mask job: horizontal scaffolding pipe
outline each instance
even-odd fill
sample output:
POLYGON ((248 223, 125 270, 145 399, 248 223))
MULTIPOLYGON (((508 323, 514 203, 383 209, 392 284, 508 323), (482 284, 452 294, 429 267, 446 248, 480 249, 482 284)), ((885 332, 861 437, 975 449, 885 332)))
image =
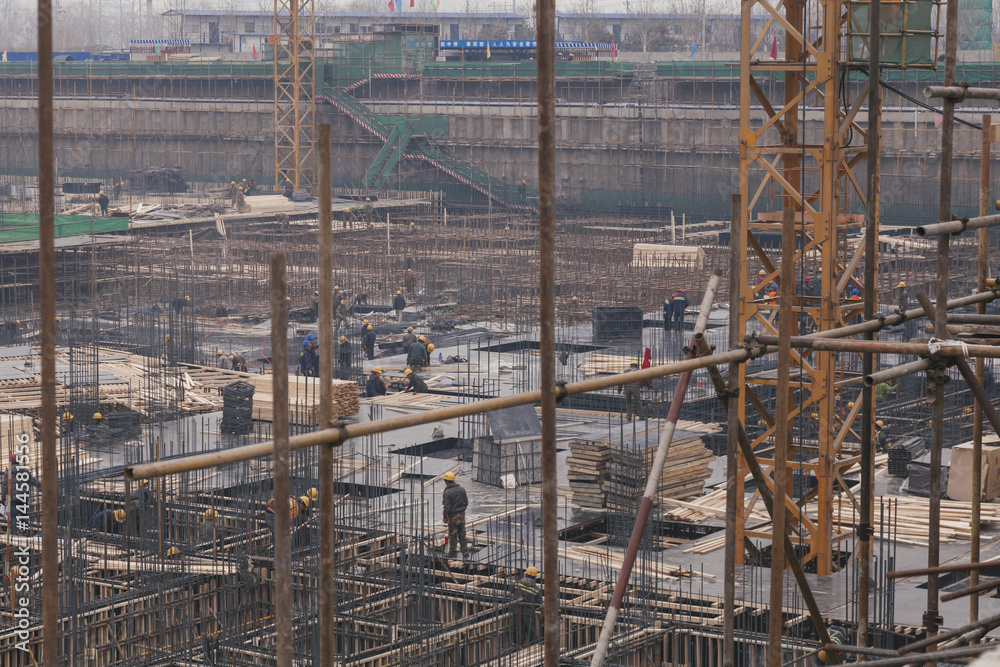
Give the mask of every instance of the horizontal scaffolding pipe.
POLYGON ((950 324, 968 324, 991 325, 1000 325, 1000 315, 969 313, 952 313, 947 316, 947 322, 950 324))
POLYGON ((931 367, 933 363, 930 359, 921 359, 916 361, 896 366, 864 377, 864 384, 869 387, 876 385, 911 374, 925 371, 931 367))
POLYGON ((923 568, 904 570, 896 570, 888 572, 885 576, 890 579, 925 576, 932 573, 939 573, 937 574, 960 572, 995 568, 1000 566, 1000 559, 974 563, 952 564, 941 565, 934 568, 923 568))
MULTIPOLYGON (((899 354, 919 356, 929 356, 931 352, 927 343, 907 343, 855 340, 820 339, 813 336, 796 336, 791 339, 793 347, 814 349, 824 351, 853 352, 861 353, 868 352, 879 354, 899 354)), ((969 357, 1000 358, 1000 347, 985 345, 975 345, 945 344, 934 353, 942 357, 969 357)), ((777 336, 771 335, 757 335, 751 340, 762 345, 771 346, 776 344, 777 336)))
MULTIPOLYGON (((324 445, 340 445, 348 439, 380 433, 523 405, 538 403, 541 398, 541 389, 515 395, 429 411, 415 415, 354 424, 341 424, 321 430, 292 437, 289 441, 291 449, 295 450, 324 445)), ((665 377, 720 364, 737 363, 775 352, 773 348, 750 346, 706 357, 700 357, 664 365, 557 387, 557 400, 574 395, 616 387, 622 384, 665 377)), ((270 441, 262 443, 177 458, 165 461, 127 466, 123 472, 126 479, 146 479, 184 472, 206 469, 273 455, 274 443, 270 441)))
POLYGON ((884 658, 866 662, 866 667, 892 667, 923 663, 933 663, 952 660, 958 658, 975 657, 988 650, 996 648, 996 645, 978 645, 978 646, 928 653, 914 654, 903 656, 884 658))
POLYGON ((968 230, 987 228, 1000 225, 1000 214, 994 214, 995 215, 982 216, 971 218, 966 218, 930 224, 916 227, 915 231, 917 235, 922 237, 929 236, 936 236, 948 234, 959 234, 968 230))
POLYGON ((899 649, 898 654, 902 655, 916 651, 931 645, 937 645, 946 640, 964 635, 969 632, 975 630, 985 627, 990 627, 1000 623, 1000 614, 975 621, 968 624, 931 637, 926 638, 917 642, 906 645, 899 649))
POLYGON ((960 101, 969 99, 990 100, 1000 100, 1000 89, 959 86, 926 86, 923 92, 926 98, 930 98, 947 99, 956 101, 960 101))

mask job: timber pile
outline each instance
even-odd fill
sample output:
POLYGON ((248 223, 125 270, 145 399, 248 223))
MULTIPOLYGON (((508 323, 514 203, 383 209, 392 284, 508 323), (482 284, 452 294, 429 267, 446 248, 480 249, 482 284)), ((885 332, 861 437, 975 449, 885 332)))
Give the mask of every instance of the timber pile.
POLYGON ((600 508, 605 506, 605 484, 607 479, 610 450, 608 442, 575 438, 569 444, 571 454, 567 459, 569 483, 572 491, 572 502, 582 507, 600 508))
MULTIPOLYGON (((623 373, 629 370, 631 362, 642 361, 635 357, 618 355, 594 353, 584 362, 577 367, 584 372, 584 376, 590 376, 602 374, 616 374, 623 373)), ((661 365, 651 361, 651 366, 661 365)))
MULTIPOLYGON (((676 430, 664 464, 653 506, 662 505, 665 499, 685 499, 700 496, 703 490, 705 481, 710 475, 709 464, 716 459, 697 434, 676 430)), ((610 455, 609 480, 606 486, 608 494, 608 506, 631 510, 637 507, 644 490, 646 480, 656 454, 657 438, 653 438, 650 442, 616 443, 611 446, 610 455)))
POLYGON ((296 211, 296 204, 282 195, 255 195, 244 198, 248 207, 246 212, 251 212, 255 214, 278 213, 287 213, 296 211))
MULTIPOLYGON (((318 378, 289 375, 289 410, 292 423, 314 425, 319 423, 320 387, 318 378)), ((274 413, 272 374, 250 376, 246 381, 255 387, 253 415, 256 420, 272 421, 274 413)), ((360 411, 360 397, 357 383, 343 380, 333 380, 333 389, 332 394, 335 414, 339 417, 354 416, 360 411)))

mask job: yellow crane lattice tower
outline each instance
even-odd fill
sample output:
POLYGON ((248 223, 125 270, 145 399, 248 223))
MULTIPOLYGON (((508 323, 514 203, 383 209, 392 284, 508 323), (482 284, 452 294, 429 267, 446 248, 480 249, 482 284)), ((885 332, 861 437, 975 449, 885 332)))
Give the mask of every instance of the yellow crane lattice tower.
MULTIPOLYGON (((792 299, 800 329, 826 331, 840 327, 862 312, 863 300, 849 297, 854 287, 865 293, 855 274, 865 250, 861 237, 850 239, 850 232, 864 226, 863 214, 848 212, 850 203, 865 202, 863 163, 867 154, 867 133, 854 119, 867 95, 867 84, 846 107, 841 97, 841 75, 845 64, 841 41, 846 32, 847 3, 843 0, 810 0, 808 7, 800 0, 748 0, 742 3, 740 82, 739 187, 741 206, 739 228, 731 241, 746 249, 740 266, 739 327, 743 335, 755 331, 778 335, 777 310, 781 299, 792 299), (794 209, 795 236, 795 285, 781 285, 781 234, 784 209, 794 209), (784 34, 785 58, 770 58, 775 32, 784 34), (768 17, 763 27, 750 16, 762 12, 768 17)), ((836 489, 843 487, 842 472, 860 459, 860 436, 861 376, 845 370, 835 352, 800 352, 793 347, 792 358, 778 361, 793 364, 790 387, 776 387, 776 372, 740 365, 741 417, 764 471, 774 470, 776 425, 773 405, 777 391, 792 392, 790 419, 799 427, 787 453, 787 489, 775 493, 776 500, 784 497, 792 540, 804 546, 803 562, 815 561, 815 571, 823 575, 837 569, 838 543, 853 537, 853 529, 833 520, 837 511, 850 523, 859 510, 838 506, 836 489), (817 486, 796 500, 792 492, 795 469, 814 474, 817 486)), ((742 563, 751 537, 771 539, 770 526, 748 526, 749 511, 737 524, 737 560, 742 563)), ((737 497, 743 497, 743 481, 750 470, 739 456, 737 497)))
POLYGON ((313 193, 315 182, 315 76, 314 57, 315 13, 313 0, 275 0, 273 47, 274 51, 275 186, 281 189, 289 181, 295 189, 313 193))

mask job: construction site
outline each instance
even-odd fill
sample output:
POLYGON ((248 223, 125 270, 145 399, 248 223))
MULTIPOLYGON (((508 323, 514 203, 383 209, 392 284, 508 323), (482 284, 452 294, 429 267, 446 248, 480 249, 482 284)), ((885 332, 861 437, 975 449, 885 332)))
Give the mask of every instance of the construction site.
POLYGON ((1000 59, 971 50, 966 32, 980 5, 932 0, 747 0, 735 16, 714 16, 716 41, 730 23, 734 52, 722 58, 654 60, 620 58, 622 41, 570 41, 556 27, 555 3, 538 3, 529 40, 517 15, 507 39, 447 38, 431 12, 374 16, 364 32, 316 27, 358 18, 316 12, 312 0, 278 1, 261 36, 244 13, 234 31, 254 53, 197 53, 184 26, 205 14, 172 9, 178 39, 136 40, 128 58, 54 56, 50 24, 40 22, 35 56, 3 53, 0 75, 0 666, 642 666, 1000 664, 1000 262, 1000 193, 991 144, 999 142, 1000 59), (457 483, 468 505, 450 513, 457 483))

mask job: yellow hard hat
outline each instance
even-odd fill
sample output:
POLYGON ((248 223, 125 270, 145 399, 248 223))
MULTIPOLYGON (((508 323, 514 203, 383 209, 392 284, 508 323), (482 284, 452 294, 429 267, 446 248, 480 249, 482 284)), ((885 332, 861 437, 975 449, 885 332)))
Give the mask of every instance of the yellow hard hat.
POLYGON ((509 225, 507 226, 505 226, 504 231, 510 231, 510 229, 509 225))
POLYGON ((397 295, 400 295, 401 293, 400 289, 399 291, 398 289, 396 292, 397 295))
POLYGON ((967 415, 972 414, 973 411, 972 408, 967 406, 963 410, 963 415, 967 415))
POLYGON ((184 299, 186 300, 184 301, 190 301, 191 299, 189 295, 185 295, 184 299))
POLYGON ((98 332, 102 332, 106 331, 102 328, 98 330, 100 331, 98 332))
POLYGON ((852 400, 850 403, 849 401, 847 405, 848 409, 849 409, 853 408, 855 404, 852 400))
POLYGON ((99 194, 103 195, 104 193, 102 189, 100 192, 99 190, 99 194))
POLYGON ((412 332, 414 330, 412 326, 408 326, 406 330, 409 332, 412 332))
POLYGON ((113 516, 116 521, 120 523, 124 522, 126 518, 126 513, 124 509, 118 509, 114 511, 113 516))
POLYGON ((424 335, 420 335, 417 339, 421 342, 427 343, 428 341, 427 337, 424 335))
POLYGON ((169 558, 179 555, 181 553, 178 547, 170 547, 166 553, 166 557, 169 558))
POLYGON ((95 412, 93 416, 94 421, 95 420, 99 420, 103 418, 103 415, 99 412, 95 412))
POLYGON ((758 275, 767 275, 767 272, 764 270, 762 269, 758 271, 758 275))
POLYGON ((415 227, 415 223, 414 222, 410 222, 412 223, 409 223, 410 228, 411 227, 415 227))
POLYGON ((207 509, 204 513, 204 518, 207 519, 213 519, 217 517, 217 513, 216 510, 212 509, 207 509))
POLYGON ((574 296, 570 299, 573 301, 578 301, 578 297, 576 296, 574 296))
POLYGON ((375 225, 375 223, 374 222, 370 222, 370 227, 374 227, 375 225))
POLYGON ((119 185, 124 186, 124 181, 121 181, 119 184, 119 185))
POLYGON ((445 473, 443 477, 444 481, 448 482, 455 481, 456 478, 454 473, 449 471, 445 473))
POLYGON ((876 420, 875 424, 880 428, 883 428, 884 426, 884 422, 881 420, 876 420))
POLYGON ((341 335, 338 340, 339 343, 342 344, 346 342, 347 342, 347 340, 346 336, 341 335))
POLYGON ((286 301, 290 301, 292 299, 288 296, 286 296, 285 299, 286 301))
POLYGON ((362 323, 363 325, 367 325, 369 324, 369 320, 365 319, 364 318, 362 323))
POLYGON ((319 497, 319 493, 317 488, 313 487, 308 490, 306 494, 310 499, 311 501, 315 502, 319 497))
POLYGON ((427 346, 427 349, 428 353, 433 352, 435 348, 434 344, 433 343, 429 343, 427 346))
POLYGON ((235 185, 235 181, 231 181, 231 185, 235 185))
POLYGON ((243 187, 241 186, 237 189, 241 192, 243 191, 243 187))
POLYGON ((377 366, 372 368, 372 372, 374 373, 381 374, 383 371, 381 367, 377 366))
POLYGON ((216 351, 216 355, 221 355, 225 353, 220 349, 216 351))
POLYGON ((370 198, 368 198, 366 197, 365 201, 368 202, 370 202, 370 198))
POLYGON ((337 285, 335 285, 334 288, 335 290, 339 290, 341 288, 337 285))
POLYGON ((897 288, 902 288, 906 287, 906 285, 905 281, 900 281, 897 286, 897 288))
POLYGON ((526 184, 526 180, 522 180, 522 184, 526 184))
POLYGON ((62 415, 62 419, 67 420, 72 419, 73 415, 72 414, 68 412, 64 412, 62 415))
POLYGON ((303 503, 306 508, 308 508, 310 500, 308 496, 307 495, 303 495, 299 497, 299 501, 303 503))
POLYGON ((355 299, 358 298, 359 294, 358 296, 358 293, 355 293, 354 296, 355 299))
POLYGON ((537 577, 538 571, 535 566, 529 566, 525 571, 525 575, 532 577, 537 577))
POLYGON ((818 419, 819 418, 819 414, 815 412, 811 413, 810 412, 810 417, 814 419, 818 419))
POLYGON ((170 334, 166 334, 165 337, 165 341, 169 341, 171 338, 170 334))
POLYGON ((409 368, 408 368, 404 370, 404 375, 407 376, 411 375, 412 374, 412 370, 409 368))
POLYGON ((368 324, 370 325, 367 325, 366 329, 370 331, 371 329, 372 331, 372 325, 368 324))

